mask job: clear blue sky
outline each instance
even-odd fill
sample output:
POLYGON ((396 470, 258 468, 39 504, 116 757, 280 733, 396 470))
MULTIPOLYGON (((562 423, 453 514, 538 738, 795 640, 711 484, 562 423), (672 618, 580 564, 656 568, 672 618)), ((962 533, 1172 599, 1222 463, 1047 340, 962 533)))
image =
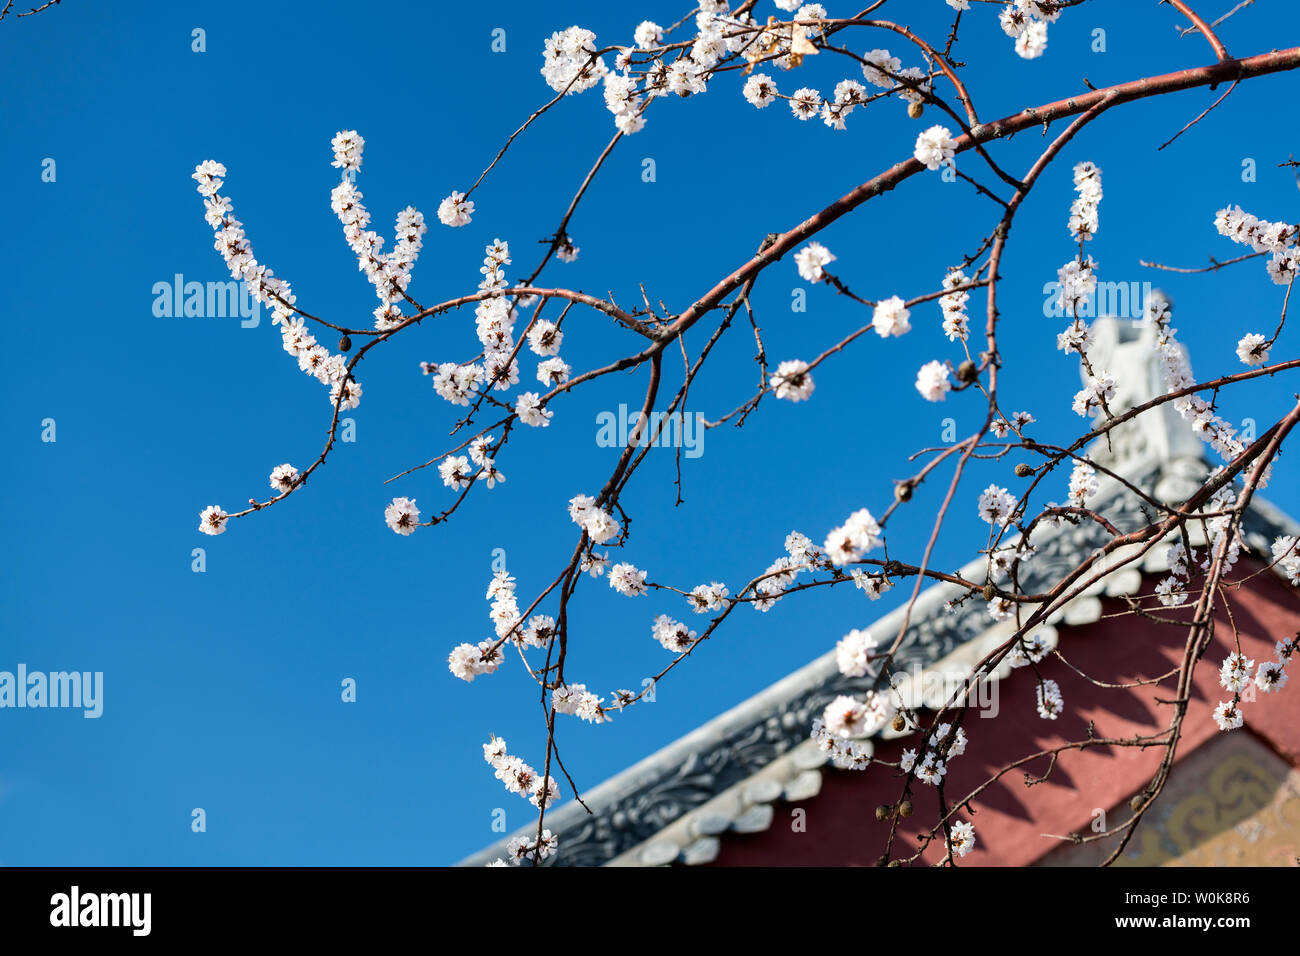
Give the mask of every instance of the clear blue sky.
MULTIPOLYGON (((261 259, 294 284, 301 307, 343 323, 367 325, 374 301, 329 209, 331 135, 355 127, 367 140, 360 186, 381 230, 410 202, 433 222, 410 291, 425 303, 473 290, 484 244, 498 236, 512 243, 515 278, 529 267, 613 126, 598 91, 568 99, 524 136, 479 192, 473 225, 452 231, 435 223, 438 200, 468 185, 521 120, 551 95, 539 74, 544 37, 577 22, 606 42, 627 42, 643 15, 668 24, 687 12, 683 4, 529 3, 97 4, 70 0, 36 17, 0 22, 0 172, 6 218, 4 468, 0 472, 0 669, 104 671, 104 714, 0 709, 0 864, 422 864, 451 862, 492 840, 492 810, 505 807, 512 830, 534 811, 494 780, 478 749, 492 731, 540 766, 545 738, 537 698, 516 660, 469 687, 447 673, 449 648, 491 635, 484 598, 494 547, 504 548, 522 597, 544 584, 575 543, 566 500, 601 487, 618 452, 595 444, 595 413, 641 400, 643 375, 620 375, 557 405, 551 429, 521 435, 498 462, 509 483, 473 500, 451 525, 397 538, 381 517, 393 494, 412 495, 427 513, 450 499, 431 470, 385 487, 382 480, 443 450, 454 415, 417 366, 476 354, 471 314, 404 333, 366 358, 356 444, 341 446, 301 494, 210 539, 196 532, 199 509, 266 496, 269 469, 285 460, 304 467, 320 450, 330 410, 323 388, 295 370, 268 321, 154 317, 154 282, 226 278, 189 173, 207 157, 228 165, 227 188, 261 259), (207 573, 191 572, 191 548, 207 547, 207 573), (340 702, 343 678, 358 681, 359 702, 340 702), (190 832, 194 807, 207 811, 207 833, 190 832), (57 420, 57 443, 40 441, 44 418, 57 420), (206 53, 191 52, 192 28, 206 29, 206 53), (495 27, 506 29, 506 53, 489 49, 495 27), (57 181, 41 182, 43 159, 56 160, 57 181)), ((1213 276, 1159 276, 1137 265, 1141 257, 1188 265, 1239 251, 1212 230, 1214 210, 1232 201, 1265 218, 1297 220, 1295 177, 1275 166, 1293 150, 1294 75, 1252 81, 1162 155, 1155 148, 1219 95, 1202 90, 1113 110, 1070 147, 1032 195, 1013 230, 1002 289, 1005 406, 1038 415, 1037 437, 1068 438, 1077 365, 1053 349, 1061 321, 1042 317, 1042 286, 1073 253, 1066 225, 1072 164, 1090 158, 1105 170, 1100 237, 1089 246, 1108 281, 1158 281, 1176 300, 1176 321, 1201 376, 1240 369, 1231 350, 1245 331, 1272 332, 1281 296, 1256 263, 1213 276), (1258 182, 1242 183, 1244 158, 1258 161, 1258 182)), ((668 584, 742 583, 774 559, 795 527, 818 541, 857 506, 883 511, 909 451, 938 442, 945 415, 966 435, 984 414, 974 394, 927 405, 912 388, 918 366, 952 356, 934 304, 913 311, 913 332, 899 341, 865 337, 818 371, 814 399, 799 405, 767 401, 745 428, 710 431, 702 458, 684 462, 685 505, 673 510, 671 453, 653 452, 623 500, 636 518, 627 558, 668 584)), ((547 267, 550 281, 634 302, 637 282, 677 311, 752 254, 765 232, 785 229, 911 152, 918 127, 895 102, 853 114, 844 133, 744 104, 734 73, 697 99, 656 104, 645 130, 619 144, 570 227, 581 259, 547 267), (657 182, 641 181, 645 157, 656 161, 657 182)), ((848 592, 788 599, 766 616, 744 609, 645 705, 599 728, 561 717, 563 755, 578 781, 589 787, 798 667, 894 604, 848 592)), ((1176 13, 1153 2, 1093 2, 1064 12, 1042 60, 1020 61, 981 3, 956 48, 984 119, 1098 86, 1211 61, 1205 42, 1175 35, 1176 13), (1107 52, 1089 50, 1096 27, 1107 30, 1107 52)), ((868 298, 929 292, 994 223, 997 206, 934 173, 870 203, 823 234, 844 280, 868 298)), ((649 634, 654 614, 684 612, 671 596, 621 599, 600 581, 577 600, 568 672, 601 692, 636 686, 668 659, 649 634)), ((764 273, 753 298, 771 358, 812 357, 870 317, 823 286, 809 290, 807 313, 790 312, 796 269, 789 258, 764 273)), ((738 325, 692 389, 692 407, 714 418, 752 394, 752 336, 738 325)), ((1287 4, 1256 4, 1221 29, 1230 50, 1243 56, 1296 43, 1300 27, 1287 4)), ((937 565, 956 567, 979 545, 974 497, 989 479, 1012 483, 1009 465, 974 473, 938 547, 937 565)), ((635 339, 575 310, 562 353, 577 369, 606 361, 635 339)), ((1226 417, 1271 420, 1289 405, 1294 382, 1266 382, 1225 399, 1226 417)), ((940 487, 931 483, 889 531, 892 555, 918 555, 940 487)), ((943 37, 951 11, 939 0, 889 6, 923 35, 943 37)), ((854 69, 826 54, 777 82, 830 88, 854 69)), ((996 148, 1006 168, 1022 173, 1044 141, 1032 131, 996 148)), ((854 50, 884 46, 918 66, 899 37, 853 32, 854 50)), ((1271 497, 1295 511, 1296 467, 1281 463, 1271 497)))

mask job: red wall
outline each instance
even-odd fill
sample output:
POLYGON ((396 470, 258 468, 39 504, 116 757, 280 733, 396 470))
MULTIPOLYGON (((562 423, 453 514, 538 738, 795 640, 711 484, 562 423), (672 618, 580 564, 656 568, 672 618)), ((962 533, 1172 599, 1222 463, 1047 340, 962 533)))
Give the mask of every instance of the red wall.
MULTIPOLYGON (((1164 753, 1163 748, 1094 748, 1062 754, 1046 782, 1026 788, 1024 772, 1040 775, 1048 768, 1044 758, 1005 775, 974 800, 976 814, 961 816, 975 823, 977 846, 960 864, 1021 866, 1033 862, 1061 842, 1042 838, 1043 833, 1087 832, 1095 808, 1109 808, 1130 797, 1151 779, 1164 753)), ((965 796, 1000 767, 1029 754, 1087 736, 1087 721, 1094 721, 1096 737, 1128 737, 1167 727, 1172 708, 1153 699, 1172 697, 1173 678, 1161 685, 1124 689, 1100 689, 1051 656, 1039 666, 1044 677, 1059 682, 1067 712, 1055 722, 1037 716, 1034 678, 1029 668, 1017 671, 999 686, 999 716, 988 720, 969 712, 963 725, 971 741, 965 754, 950 761, 944 793, 948 800, 965 796)), ((727 834, 715 866, 807 865, 872 865, 882 854, 889 824, 875 822, 875 806, 898 801, 902 776, 890 768, 876 766, 861 772, 824 769, 824 787, 816 797, 798 804, 778 804, 771 829, 751 835, 727 834), (794 807, 804 809, 806 833, 792 829, 794 807)), ((1158 676, 1178 666, 1188 629, 1128 616, 1060 630, 1060 652, 1076 667, 1097 680, 1118 684, 1158 676)), ((1245 653, 1258 663, 1274 658, 1274 641, 1292 638, 1300 627, 1300 595, 1267 571, 1225 592, 1245 653)), ((1214 640, 1197 668, 1194 691, 1177 751, 1180 760, 1218 732, 1210 711, 1227 695, 1218 685, 1218 666, 1233 647, 1233 628, 1220 601, 1214 640)), ((1231 733, 1255 733, 1294 766, 1300 766, 1300 662, 1286 687, 1244 705, 1246 726, 1231 733)), ((914 815, 901 826, 892 856, 911 855, 917 845, 911 836, 938 820, 938 795, 933 787, 913 782, 914 815)), ((905 747, 917 747, 917 735, 877 747, 878 757, 895 762, 905 747)), ((1232 578, 1239 580, 1258 568, 1242 560, 1232 578)), ((942 857, 941 839, 924 856, 930 863, 942 857)), ((1105 599, 1107 614, 1125 609, 1123 602, 1105 599)), ((1147 578, 1142 591, 1149 594, 1156 580, 1147 578)))

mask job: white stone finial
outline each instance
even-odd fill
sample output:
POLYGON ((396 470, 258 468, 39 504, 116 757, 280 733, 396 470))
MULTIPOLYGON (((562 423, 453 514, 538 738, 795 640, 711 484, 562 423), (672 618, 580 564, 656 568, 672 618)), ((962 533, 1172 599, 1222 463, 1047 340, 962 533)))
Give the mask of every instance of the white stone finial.
MULTIPOLYGON (((1172 503, 1184 500, 1199 486, 1199 480, 1206 472, 1202 442, 1168 402, 1116 427, 1089 447, 1089 457, 1128 479, 1138 479, 1153 468, 1159 468, 1159 477, 1152 492, 1160 500, 1172 503)), ((1162 365, 1155 345, 1155 326, 1139 321, 1102 317, 1093 322, 1093 340, 1087 354, 1094 371, 1107 370, 1116 379, 1116 394, 1107 404, 1116 416, 1167 393, 1162 365)))

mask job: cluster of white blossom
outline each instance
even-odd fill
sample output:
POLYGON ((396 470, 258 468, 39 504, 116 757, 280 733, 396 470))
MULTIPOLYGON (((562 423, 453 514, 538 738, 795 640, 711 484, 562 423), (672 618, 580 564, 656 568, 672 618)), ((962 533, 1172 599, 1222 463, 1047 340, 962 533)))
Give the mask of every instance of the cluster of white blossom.
POLYGON ((944 401, 947 393, 951 388, 951 384, 948 367, 945 363, 937 360, 932 360, 921 367, 917 375, 915 386, 918 392, 928 401, 944 401))
POLYGON ((951 758, 959 756, 965 752, 968 742, 967 736, 962 728, 957 728, 954 733, 949 723, 942 723, 935 728, 928 739, 919 758, 916 750, 912 747, 903 751, 900 761, 900 768, 905 772, 914 772, 917 780, 932 786, 938 786, 947 771, 947 765, 951 758), (951 734, 952 738, 945 753, 941 754, 940 749, 951 734))
POLYGON ((666 649, 675 653, 681 653, 693 646, 697 635, 695 631, 691 630, 685 625, 671 618, 667 615, 659 615, 654 621, 652 627, 653 637, 666 649))
POLYGON ((1231 653, 1222 662, 1219 677, 1219 684, 1233 695, 1230 700, 1221 701, 1216 707, 1212 716, 1221 731, 1237 729, 1245 723, 1241 705, 1244 700, 1253 700, 1251 684, 1262 693, 1270 693, 1281 689, 1288 681, 1286 668, 1300 647, 1300 634, 1288 641, 1276 641, 1274 647, 1275 659, 1260 663, 1252 681, 1251 672, 1257 663, 1239 651, 1231 653))
POLYGON ((273 275, 271 270, 256 260, 242 223, 234 217, 231 200, 219 194, 227 168, 212 160, 207 160, 197 166, 192 178, 198 182, 197 191, 204 197, 205 219, 215 231, 215 248, 222 255, 233 279, 243 280, 252 298, 273 311, 272 324, 279 326, 285 351, 297 359, 300 369, 330 388, 330 399, 343 410, 354 409, 359 403, 362 389, 348 370, 345 356, 331 353, 308 332, 304 322, 292 314, 292 305, 297 300, 288 282, 273 275))
POLYGON ((1278 536, 1271 545, 1272 558, 1279 570, 1286 575, 1290 583, 1294 586, 1300 586, 1300 543, 1295 536, 1278 536))
MULTIPOLYGON (((482 346, 482 364, 445 362, 439 364, 421 363, 425 372, 432 375, 434 390, 445 400, 455 405, 468 406, 473 396, 486 393, 487 387, 506 392, 520 381, 514 336, 514 307, 504 291, 508 286, 503 267, 511 263, 509 245, 496 238, 486 249, 478 289, 490 295, 479 300, 475 308, 476 334, 482 346)), ((567 381, 571 370, 557 355, 563 335, 554 323, 540 319, 528 334, 531 351, 545 358, 538 366, 537 379, 544 384, 553 385, 567 381)), ((543 408, 538 392, 526 392, 517 397, 515 408, 518 419, 533 427, 546 427, 553 413, 543 408)), ((489 478, 489 488, 498 480, 504 481, 488 458, 487 463, 476 460, 486 470, 479 476, 489 478)), ((527 304, 533 297, 519 296, 518 304, 527 304)))
POLYGON ((1014 567, 1025 564, 1034 556, 1035 550, 1027 538, 1019 537, 1006 546, 993 548, 989 552, 988 572, 991 580, 996 583, 1004 581, 1009 578, 1014 567))
POLYGON ((507 790, 529 799, 532 804, 540 809, 546 809, 558 801, 560 794, 558 785, 552 777, 541 775, 518 757, 512 756, 507 752, 507 745, 504 739, 493 736, 488 743, 483 745, 484 760, 494 768, 496 778, 502 781, 507 790))
MULTIPOLYGON (((349 372, 344 355, 331 353, 308 332, 303 320, 293 317, 292 308, 296 298, 289 283, 273 275, 272 270, 257 261, 241 221, 234 217, 232 200, 219 194, 228 170, 215 160, 205 160, 196 167, 192 177, 197 183, 197 191, 204 199, 205 219, 215 232, 214 247, 224 260, 233 279, 244 282, 249 293, 255 300, 273 311, 272 323, 280 328, 283 348, 298 361, 299 368, 330 388, 330 399, 343 411, 357 407, 363 390, 349 372)), ((340 133, 334 139, 335 165, 349 164, 346 168, 359 168, 362 140, 354 133, 340 133)), ((201 511, 199 530, 211 536, 226 531, 228 514, 216 504, 201 511)), ((278 491, 287 492, 298 482, 298 473, 292 466, 282 465, 272 472, 270 485, 278 491)))
POLYGON ((282 493, 286 493, 292 490, 300 481, 299 470, 289 463, 284 463, 275 467, 270 473, 269 482, 271 488, 282 493))
POLYGON ((837 130, 846 129, 844 120, 854 108, 867 102, 868 94, 865 87, 854 79, 844 79, 838 83, 834 89, 834 97, 821 104, 820 115, 825 125, 837 130))
POLYGON ((809 537, 796 530, 792 530, 786 537, 784 545, 791 561, 800 566, 811 568, 817 566, 822 560, 821 550, 815 545, 809 537))
MULTIPOLYGON (((1237 506, 1237 494, 1230 482, 1217 490, 1205 505, 1212 512, 1225 512, 1205 521, 1204 526, 1208 541, 1205 557, 1201 564, 1201 569, 1208 572, 1216 555, 1220 555, 1225 573, 1234 567, 1239 556, 1242 545, 1239 523, 1230 512, 1237 506)), ((1211 479, 1217 476, 1219 468, 1210 474, 1211 479)))
POLYGON ((1234 694, 1241 694, 1251 682, 1251 672, 1255 665, 1255 661, 1246 657, 1243 653, 1233 652, 1228 655, 1221 664, 1219 680, 1222 687, 1234 694))
POLYGON ((1170 574, 1156 585, 1155 594, 1162 605, 1168 607, 1179 606, 1187 601, 1186 589, 1190 581, 1190 564, 1196 559, 1195 549, 1189 552, 1182 540, 1177 540, 1166 549, 1166 560, 1169 565, 1170 574))
MULTIPOLYGON (((1255 253, 1271 253, 1266 265, 1267 272, 1274 283, 1289 287, 1300 272, 1300 246, 1295 245, 1300 227, 1284 222, 1273 222, 1260 219, 1233 205, 1216 212, 1215 227, 1220 234, 1236 242, 1250 247, 1255 253)), ((1273 342, 1260 333, 1249 333, 1239 340, 1236 350, 1237 357, 1245 364, 1252 367, 1265 365, 1273 342)))
MULTIPOLYGON (((1060 14, 1060 4, 1054 0, 1014 0, 1001 8, 999 17, 1002 29, 1006 35, 1014 39, 1014 49, 1019 56, 1026 59, 1033 59, 1043 55, 1047 45, 1047 24, 1056 21, 1060 14)), ((955 6, 953 0, 949 0, 949 6, 955 6)))
POLYGON ((571 519, 583 529, 594 543, 601 544, 618 534, 620 524, 607 511, 597 506, 593 497, 580 494, 570 499, 568 511, 571 519))
POLYGON ((706 585, 702 584, 697 586, 687 595, 687 599, 693 611, 700 614, 722 609, 730 590, 723 584, 719 582, 712 582, 706 585))
POLYGON ((960 857, 966 856, 974 847, 976 842, 973 824, 967 821, 958 821, 951 826, 949 837, 949 844, 953 853, 960 857))
POLYGON ((837 666, 841 674, 852 677, 864 677, 871 673, 870 659, 877 646, 869 631, 853 629, 836 644, 836 656, 837 666))
POLYGON ((225 532, 229 515, 216 505, 210 505, 201 512, 199 530, 206 534, 214 536, 225 532))
POLYGON ((776 559, 764 572, 761 579, 753 588, 756 599, 752 602, 752 606, 756 611, 765 612, 771 609, 780 598, 788 587, 794 583, 800 571, 805 569, 804 565, 788 556, 783 556, 776 559))
POLYGON ((1071 207, 1068 226, 1073 237, 1080 242, 1090 240, 1095 236, 1099 226, 1099 204, 1102 198, 1101 169, 1091 162, 1085 161, 1076 165, 1073 170, 1073 178, 1078 195, 1071 207))
POLYGON ((1085 507, 1088 499, 1097 493, 1099 485, 1096 471, 1087 461, 1076 458, 1069 481, 1068 499, 1073 506, 1081 508, 1085 507))
POLYGON ((1264 335, 1257 333, 1249 333, 1240 339, 1236 348, 1236 353, 1240 361, 1247 365, 1252 367, 1264 365, 1268 360, 1271 343, 1264 335))
POLYGON ((603 705, 603 698, 588 690, 585 684, 563 684, 552 691, 552 705, 557 713, 576 716, 590 723, 602 723, 610 720, 603 705))
POLYGON ((884 592, 892 589, 893 584, 885 573, 869 573, 860 568, 853 568, 850 573, 856 588, 864 591, 869 600, 874 601, 878 600, 884 592))
POLYGON ((960 287, 969 284, 969 279, 961 269, 954 268, 948 273, 943 282, 943 287, 949 291, 939 298, 939 302, 943 316, 943 330, 950 341, 960 340, 965 342, 968 335, 968 318, 966 312, 966 307, 970 297, 969 291, 960 287))
POLYGON ((645 120, 642 114, 645 102, 637 92, 637 79, 626 73, 621 74, 609 73, 604 78, 604 96, 607 108, 614 114, 616 127, 625 135, 631 135, 644 127, 645 120))
POLYGON ((553 90, 569 95, 583 92, 594 87, 609 70, 602 57, 598 56, 594 32, 576 26, 554 33, 544 42, 544 59, 541 75, 553 90))
POLYGON ((331 141, 331 145, 334 155, 332 167, 342 169, 345 176, 349 171, 354 173, 360 170, 362 163, 362 154, 364 147, 364 139, 354 130, 338 131, 331 141))
POLYGON ((893 719, 896 709, 886 695, 868 690, 861 699, 841 694, 827 705, 821 717, 826 734, 843 739, 867 737, 877 732, 893 719))
POLYGON ((1300 270, 1300 247, 1295 243, 1300 233, 1300 227, 1288 223, 1263 220, 1245 212, 1239 206, 1229 206, 1216 212, 1214 223, 1217 230, 1223 236, 1248 247, 1257 253, 1272 253, 1265 267, 1273 282, 1280 285, 1289 285, 1300 270))
MULTIPOLYGON (((786 551, 769 565, 752 586, 751 607, 760 612, 769 611, 795 582, 801 572, 830 567, 821 550, 805 535, 794 530, 787 535, 784 543, 786 551)), ((725 586, 715 582, 709 585, 698 585, 687 597, 696 613, 721 609, 729 592, 725 586)))
POLYGON ((558 849, 558 840, 549 828, 543 828, 540 842, 535 837, 519 836, 512 837, 507 843, 506 852, 510 861, 499 858, 485 865, 488 867, 507 867, 511 865, 520 865, 523 860, 535 858, 539 861, 549 858, 558 849))
MULTIPOLYGON (((471 398, 489 387, 505 392, 519 382, 519 365, 514 356, 514 314, 511 302, 502 292, 507 286, 503 268, 511 262, 508 244, 496 238, 485 250, 485 257, 480 271, 483 277, 478 286, 480 292, 490 293, 486 298, 479 300, 475 308, 476 334, 483 348, 482 364, 446 362, 437 364, 421 363, 424 371, 432 376, 434 391, 445 400, 455 405, 468 406, 471 398)), ((495 474, 489 458, 485 467, 493 480, 504 480, 495 474)), ((543 377, 539 367, 538 379, 543 377)))
POLYGON ((563 339, 563 333, 556 323, 543 319, 537 319, 528 332, 527 339, 531 350, 536 354, 543 357, 550 357, 557 356, 563 339))
POLYGON ((416 505, 415 500, 407 497, 394 498, 385 510, 385 521, 389 528, 399 535, 409 536, 419 524, 420 513, 416 505))
POLYGON ((990 484, 980 495, 978 503, 978 511, 980 518, 993 526, 1006 526, 1012 522, 1017 512, 1017 499, 1005 488, 990 484))
MULTIPOLYGON (((1085 307, 1096 291, 1095 263, 1090 256, 1085 259, 1077 258, 1067 263, 1058 270, 1059 296, 1059 303, 1064 312, 1078 319, 1079 310, 1085 307)), ((1067 348, 1058 336, 1058 347, 1068 354, 1071 351, 1082 351, 1080 347, 1067 348)), ((1074 340, 1069 340, 1072 345, 1074 340)))
POLYGON ((830 732, 822 718, 814 718, 810 736, 816 743, 819 749, 828 756, 833 766, 848 770, 865 770, 870 766, 874 746, 868 741, 845 739, 830 732))
POLYGON ((956 143, 949 130, 940 125, 935 125, 921 132, 918 136, 914 150, 915 159, 932 172, 945 164, 955 170, 954 156, 956 143))
MULTIPOLYGON (((544 44, 541 74, 551 88, 566 95, 590 90, 603 80, 605 101, 619 131, 627 136, 643 128, 646 105, 653 99, 671 94, 684 98, 706 92, 708 84, 722 64, 744 58, 746 75, 760 64, 772 64, 784 71, 800 66, 806 56, 821 52, 813 40, 824 33, 825 7, 819 3, 800 4, 795 0, 778 0, 777 7, 792 14, 791 22, 777 22, 772 18, 760 27, 749 8, 732 13, 726 0, 702 0, 694 18, 695 36, 687 43, 666 44, 665 30, 653 21, 642 21, 635 29, 631 46, 616 46, 613 71, 605 62, 593 32, 576 26, 552 34, 544 44)), ((784 97, 770 74, 759 72, 748 75, 742 89, 743 98, 760 110, 782 97, 789 102, 793 116, 803 121, 819 117, 831 129, 844 130, 846 117, 858 106, 865 106, 871 98, 864 84, 848 77, 837 83, 831 96, 824 97, 817 89, 805 86, 784 97)), ((872 50, 863 56, 863 73, 868 82, 918 106, 928 96, 930 76, 921 68, 901 68, 901 62, 886 50, 872 50)))
POLYGON ((882 338, 899 337, 910 331, 910 311, 900 297, 895 295, 880 301, 874 307, 872 324, 874 329, 882 338))
POLYGON ((864 553, 873 549, 881 544, 883 539, 881 529, 869 511, 863 507, 851 514, 844 524, 834 529, 828 534, 823 550, 830 561, 836 565, 844 565, 858 560, 864 553))
POLYGON ((440 202, 437 212, 440 222, 449 227, 460 227, 470 223, 475 209, 475 203, 464 194, 458 191, 454 191, 440 202))
POLYGON ((742 94, 749 103, 759 109, 765 108, 777 99, 779 95, 776 84, 771 77, 763 73, 755 73, 747 79, 742 89, 742 94))
POLYGON ((438 470, 445 486, 458 490, 462 490, 470 486, 474 482, 475 477, 468 458, 462 455, 450 455, 438 465, 438 470))
POLYGON ((918 106, 924 101, 930 90, 929 76, 924 71, 917 67, 902 68, 901 60, 893 55, 886 49, 873 49, 862 56, 862 71, 866 80, 874 86, 890 92, 894 92, 911 106, 918 106))
POLYGON ((515 411, 520 421, 532 427, 548 427, 554 413, 545 407, 538 392, 522 392, 516 400, 515 411))
POLYGON ((808 363, 798 359, 782 361, 778 366, 776 372, 769 378, 769 384, 776 398, 797 402, 808 399, 814 391, 815 386, 812 374, 808 370, 808 363))
POLYGON ((1040 629, 1021 637, 1008 653, 1007 660, 1011 667, 1018 668, 1041 662, 1055 647, 1055 641, 1040 629))
POLYGON ((494 460, 490 455, 492 443, 491 435, 484 435, 473 440, 469 446, 469 457, 462 455, 450 455, 439 463, 438 469, 445 486, 458 490, 466 489, 477 480, 485 482, 489 489, 494 488, 497 483, 504 483, 507 478, 496 468, 494 460))
POLYGON ((489 616, 493 623, 497 637, 502 638, 513 633, 521 620, 516 595, 516 581, 506 570, 497 570, 494 574, 484 597, 491 602, 489 616))
POLYGON ((1059 686, 1055 681, 1048 679, 1039 679, 1036 688, 1037 708, 1040 718, 1055 720, 1063 713, 1064 707, 1063 698, 1059 686))
POLYGON ((821 282, 825 277, 824 266, 837 259, 825 246, 818 242, 810 242, 794 256, 797 271, 800 277, 809 282, 821 282))
POLYGON ((1072 407, 1076 414, 1086 418, 1094 412, 1100 412, 1115 395, 1117 388, 1117 381, 1111 373, 1104 369, 1087 376, 1083 387, 1074 397, 1072 407))
POLYGON ((492 640, 485 640, 476 644, 462 643, 453 648, 448 657, 448 664, 450 672, 459 679, 470 682, 480 675, 494 673, 504 661, 504 656, 499 646, 492 640))
MULTIPOLYGON (((1175 339, 1176 331, 1172 326, 1171 306, 1167 298, 1157 291, 1148 297, 1144 312, 1144 322, 1156 328, 1155 344, 1168 392, 1178 391, 1196 384, 1185 352, 1175 339)), ((1244 450, 1245 446, 1237 435, 1235 426, 1216 414, 1210 402, 1195 393, 1174 399, 1172 405, 1179 414, 1190 423, 1194 432, 1226 461, 1231 461, 1244 450)), ((1269 467, 1261 479, 1259 487, 1265 487, 1269 467)))
POLYGON ((369 227, 371 215, 362 202, 363 195, 354 185, 353 178, 360 167, 364 141, 355 130, 338 132, 334 140, 335 166, 343 168, 344 176, 331 193, 331 207, 342 224, 346 241, 357 258, 359 267, 374 288, 381 304, 374 311, 376 328, 385 331, 395 328, 405 319, 395 303, 401 301, 410 283, 410 272, 419 256, 427 227, 420 212, 409 205, 399 213, 396 220, 396 244, 392 253, 382 254, 384 239, 369 227))
POLYGON ((622 595, 630 597, 642 596, 647 593, 646 572, 637 568, 629 562, 619 562, 610 568, 608 574, 609 586, 622 595))
POLYGON ((998 439, 1004 438, 1013 431, 1018 432, 1026 426, 1036 421, 1035 417, 1027 411, 1013 412, 1009 419, 999 414, 990 425, 991 430, 998 439))

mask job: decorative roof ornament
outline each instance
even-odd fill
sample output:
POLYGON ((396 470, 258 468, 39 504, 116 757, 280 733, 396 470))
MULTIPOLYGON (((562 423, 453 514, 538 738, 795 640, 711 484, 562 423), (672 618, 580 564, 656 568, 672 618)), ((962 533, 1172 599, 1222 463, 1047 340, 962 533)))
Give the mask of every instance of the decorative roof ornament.
MULTIPOLYGON (((1142 413, 1093 442, 1088 451, 1088 458, 1130 480, 1156 469, 1154 488, 1145 489, 1165 504, 1178 504, 1188 499, 1201 486, 1210 469, 1204 457, 1204 445, 1169 402, 1142 413)), ((1110 371, 1117 381, 1117 395, 1107 403, 1112 413, 1117 416, 1168 393, 1157 345, 1155 326, 1142 320, 1134 321, 1107 316, 1097 319, 1092 326, 1093 340, 1087 354, 1093 367, 1110 371)), ((1081 377, 1086 380, 1087 373, 1081 366, 1081 377)), ((1181 344, 1174 346, 1187 355, 1181 344)))

